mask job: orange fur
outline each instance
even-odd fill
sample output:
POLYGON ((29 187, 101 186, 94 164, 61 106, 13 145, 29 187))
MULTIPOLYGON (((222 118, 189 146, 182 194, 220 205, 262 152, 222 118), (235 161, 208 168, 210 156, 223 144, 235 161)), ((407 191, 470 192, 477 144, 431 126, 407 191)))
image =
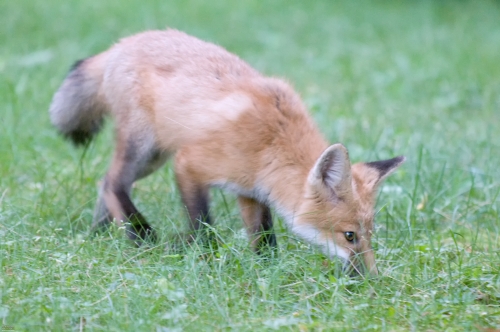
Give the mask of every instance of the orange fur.
POLYGON ((362 262, 372 274, 377 272, 371 245, 375 196, 378 184, 404 161, 402 157, 375 163, 362 163, 351 166, 346 149, 340 144, 329 146, 316 127, 297 93, 284 80, 264 77, 236 56, 215 45, 204 42, 175 30, 146 32, 125 38, 105 52, 85 60, 72 71, 54 97, 50 110, 53 123, 65 134, 78 143, 89 139, 98 128, 105 112, 111 114, 116 123, 116 151, 102 188, 95 219, 97 225, 111 218, 131 221, 130 237, 135 240, 146 236, 153 231, 130 201, 129 194, 132 183, 156 170, 171 155, 175 154, 175 171, 180 190, 194 229, 202 227, 201 221, 209 222, 207 191, 212 186, 224 188, 240 196, 239 203, 253 246, 257 249, 261 243, 275 245, 274 235, 260 236, 261 232, 272 232, 269 207, 273 207, 285 220, 292 232, 318 246, 330 257, 337 256, 359 267, 362 262), (346 232, 354 232, 356 239, 348 242, 346 232))

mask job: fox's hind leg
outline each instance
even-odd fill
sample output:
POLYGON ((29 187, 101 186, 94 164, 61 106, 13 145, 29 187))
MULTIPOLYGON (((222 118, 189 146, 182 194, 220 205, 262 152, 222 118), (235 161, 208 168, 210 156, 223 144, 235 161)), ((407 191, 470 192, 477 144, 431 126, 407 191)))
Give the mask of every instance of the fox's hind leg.
POLYGON ((99 186, 99 191, 97 200, 94 211, 93 217, 92 232, 97 231, 106 230, 113 218, 106 205, 104 198, 104 178, 102 182, 99 186))
POLYGON ((113 218, 120 226, 122 222, 127 222, 127 234, 130 239, 138 244, 143 240, 148 239, 154 239, 155 235, 153 230, 144 217, 138 210, 133 203, 130 197, 132 185, 135 181, 150 174, 163 165, 168 156, 168 153, 161 151, 157 148, 153 139, 148 137, 144 137, 139 134, 137 135, 128 135, 133 139, 126 140, 118 139, 116 148, 110 168, 107 173, 102 184, 99 197, 94 216, 93 229, 100 228, 107 225, 113 218))
POLYGON ((211 224, 211 219, 209 213, 209 186, 205 183, 197 171, 200 165, 196 165, 192 164, 188 149, 185 149, 178 152, 175 159, 175 170, 177 183, 181 194, 182 201, 186 208, 189 215, 191 230, 195 233, 199 233, 204 229, 206 224, 211 224))
POLYGON ((250 239, 252 248, 259 254, 263 253, 266 247, 269 248, 273 248, 277 247, 277 242, 273 227, 271 212, 268 206, 264 205, 253 199, 242 196, 238 196, 238 201, 243 219, 250 239))

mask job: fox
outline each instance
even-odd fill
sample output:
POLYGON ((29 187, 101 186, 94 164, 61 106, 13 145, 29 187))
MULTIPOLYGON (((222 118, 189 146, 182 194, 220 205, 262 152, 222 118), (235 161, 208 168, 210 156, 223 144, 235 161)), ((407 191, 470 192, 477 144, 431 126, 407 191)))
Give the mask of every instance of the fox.
POLYGON ((51 122, 61 134, 78 146, 89 144, 102 127, 107 116, 113 117, 115 125, 115 146, 110 165, 101 184, 93 218, 92 229, 105 227, 111 222, 125 226, 129 239, 138 244, 157 235, 131 199, 132 184, 160 168, 170 157, 174 158, 174 173, 179 192, 188 216, 190 229, 198 232, 213 224, 209 212, 209 190, 213 187, 235 194, 251 248, 259 254, 266 248, 277 248, 271 209, 283 219, 290 232, 319 249, 330 259, 339 258, 345 268, 353 268, 361 274, 379 274, 371 242, 375 212, 377 189, 385 178, 396 170, 405 160, 404 156, 370 162, 351 163, 346 147, 340 143, 329 144, 320 132, 299 95, 285 79, 264 76, 240 58, 221 47, 173 29, 142 32, 122 39, 105 51, 75 63, 54 95, 49 110, 51 122))

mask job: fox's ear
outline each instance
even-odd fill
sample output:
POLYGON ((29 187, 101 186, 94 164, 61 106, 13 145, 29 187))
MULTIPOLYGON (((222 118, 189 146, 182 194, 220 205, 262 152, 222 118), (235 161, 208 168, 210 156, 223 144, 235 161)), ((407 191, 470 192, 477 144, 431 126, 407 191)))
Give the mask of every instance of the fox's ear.
POLYGON ((334 144, 326 149, 318 159, 308 175, 308 183, 319 191, 325 193, 334 194, 335 196, 342 197, 347 192, 352 190, 351 167, 347 149, 341 144, 334 144))
POLYGON ((353 165, 353 172, 356 173, 357 182, 361 181, 364 186, 373 192, 384 179, 395 171, 406 159, 404 156, 399 156, 394 158, 386 160, 377 161, 365 163, 361 163, 353 165))

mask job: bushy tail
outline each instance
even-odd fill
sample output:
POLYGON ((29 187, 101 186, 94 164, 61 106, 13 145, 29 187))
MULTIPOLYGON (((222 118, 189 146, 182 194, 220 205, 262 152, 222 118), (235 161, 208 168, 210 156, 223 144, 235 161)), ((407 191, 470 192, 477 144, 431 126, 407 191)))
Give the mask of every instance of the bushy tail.
POLYGON ((75 63, 60 87, 54 96, 49 111, 52 124, 66 137, 72 141, 75 145, 83 145, 90 141, 99 131, 102 126, 104 120, 104 116, 107 112, 105 103, 100 96, 100 89, 104 70, 100 55, 82 60, 75 63))

